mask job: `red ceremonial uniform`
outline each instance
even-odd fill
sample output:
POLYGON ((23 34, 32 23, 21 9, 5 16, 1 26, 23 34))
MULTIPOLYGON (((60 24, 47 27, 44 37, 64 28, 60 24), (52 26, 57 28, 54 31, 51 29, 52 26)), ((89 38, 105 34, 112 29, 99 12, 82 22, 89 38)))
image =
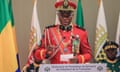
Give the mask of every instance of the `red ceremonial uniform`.
POLYGON ((76 49, 76 54, 75 54, 77 58, 79 64, 80 63, 85 63, 90 61, 92 56, 91 54, 91 50, 90 46, 88 42, 88 38, 87 33, 85 30, 86 29, 83 29, 74 24, 69 25, 71 26, 70 30, 68 26, 68 30, 66 27, 67 30, 64 30, 60 29, 60 25, 56 25, 47 27, 46 28, 44 32, 44 36, 41 41, 41 46, 37 49, 35 51, 34 56, 37 61, 43 60, 47 58, 45 58, 46 56, 46 54, 48 49, 52 49, 53 50, 51 54, 48 58, 49 60, 50 58, 50 63, 53 64, 61 64, 66 63, 66 64, 70 62, 68 61, 61 61, 61 55, 74 54, 73 51, 73 43, 72 43, 75 38, 78 37, 79 41, 79 45, 78 47, 80 48, 76 49))
POLYGON ((75 24, 72 24, 72 19, 74 15, 74 12, 76 8, 77 7, 75 3, 74 3, 70 0, 61 0, 56 2, 55 3, 55 7, 57 11, 58 19, 59 17, 60 24, 46 27, 46 29, 44 31, 44 36, 41 40, 41 45, 36 48, 32 53, 31 57, 28 60, 28 62, 33 61, 33 63, 31 64, 28 63, 23 69, 25 71, 30 68, 31 68, 32 64, 35 68, 39 67, 39 65, 41 62, 42 60, 42 63, 46 63, 50 62, 52 64, 63 64, 80 63, 86 63, 90 61, 92 56, 91 54, 91 50, 90 46, 88 42, 88 37, 87 32, 83 29, 79 27, 75 24), (33 60, 32 58, 33 56, 33 60))

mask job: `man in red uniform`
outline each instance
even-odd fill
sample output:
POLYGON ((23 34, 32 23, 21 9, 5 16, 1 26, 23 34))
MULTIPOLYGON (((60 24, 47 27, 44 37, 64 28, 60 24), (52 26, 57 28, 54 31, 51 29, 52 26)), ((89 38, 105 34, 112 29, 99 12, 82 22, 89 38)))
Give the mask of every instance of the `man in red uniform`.
POLYGON ((44 31, 44 36, 41 41, 41 44, 39 48, 35 50, 34 55, 35 61, 36 63, 40 63, 42 61, 44 63, 58 64, 62 64, 79 63, 85 63, 90 61, 92 56, 91 54, 91 50, 90 46, 88 42, 88 36, 86 30, 77 26, 76 24, 72 23, 72 19, 74 15, 74 12, 76 8, 76 4, 69 0, 60 0, 60 1, 55 3, 55 7, 57 11, 58 16, 60 21, 60 24, 57 24, 46 27, 44 31))
MULTIPOLYGON (((34 63, 31 67, 35 66, 39 66, 40 63, 44 63, 59 64, 63 64, 80 63, 86 63, 90 61, 92 56, 91 54, 91 50, 90 46, 88 42, 88 36, 86 30, 77 26, 76 24, 72 23, 72 19, 74 15, 74 12, 76 8, 76 4, 69 0, 60 0, 60 1, 55 3, 55 7, 57 11, 57 14, 59 18, 60 24, 57 24, 46 27, 44 31, 44 36, 41 41, 41 45, 35 50, 34 49, 33 55, 34 59, 34 63)), ((28 67, 24 67, 23 70, 26 68, 28 67)), ((29 66, 28 63, 27 66, 29 66)))

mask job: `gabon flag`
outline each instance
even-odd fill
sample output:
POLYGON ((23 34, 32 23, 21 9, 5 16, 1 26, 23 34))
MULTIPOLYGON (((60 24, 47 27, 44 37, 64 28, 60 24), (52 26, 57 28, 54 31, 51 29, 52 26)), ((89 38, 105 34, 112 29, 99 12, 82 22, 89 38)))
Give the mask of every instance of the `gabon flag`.
POLYGON ((0 0, 0 72, 20 72, 18 59, 19 61, 18 57, 18 53, 16 41, 15 30, 14 22, 13 18, 12 9, 12 1, 10 0, 0 0))
POLYGON ((77 9, 76 20, 76 24, 80 27, 84 28, 84 22, 83 13, 81 1, 82 0, 78 0, 77 9))

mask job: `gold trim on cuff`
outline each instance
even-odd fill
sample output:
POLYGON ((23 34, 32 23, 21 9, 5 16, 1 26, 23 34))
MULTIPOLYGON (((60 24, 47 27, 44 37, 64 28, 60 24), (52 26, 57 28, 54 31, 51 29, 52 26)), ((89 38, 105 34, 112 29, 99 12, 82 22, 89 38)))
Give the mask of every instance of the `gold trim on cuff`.
POLYGON ((42 50, 41 49, 40 54, 41 59, 44 59, 43 54, 44 50, 42 50))
POLYGON ((81 56, 82 63, 85 63, 85 59, 83 55, 79 55, 81 56))

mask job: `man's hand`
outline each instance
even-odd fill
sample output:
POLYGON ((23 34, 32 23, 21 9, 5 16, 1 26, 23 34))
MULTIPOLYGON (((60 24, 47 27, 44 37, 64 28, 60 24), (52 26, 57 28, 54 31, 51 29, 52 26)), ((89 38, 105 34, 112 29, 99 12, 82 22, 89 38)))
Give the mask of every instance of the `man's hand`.
POLYGON ((75 64, 78 63, 78 60, 76 56, 74 56, 74 58, 69 59, 69 63, 71 64, 75 64))
POLYGON ((53 45, 49 45, 51 46, 48 46, 47 51, 46 49, 47 58, 51 56, 56 48, 57 47, 53 45))

